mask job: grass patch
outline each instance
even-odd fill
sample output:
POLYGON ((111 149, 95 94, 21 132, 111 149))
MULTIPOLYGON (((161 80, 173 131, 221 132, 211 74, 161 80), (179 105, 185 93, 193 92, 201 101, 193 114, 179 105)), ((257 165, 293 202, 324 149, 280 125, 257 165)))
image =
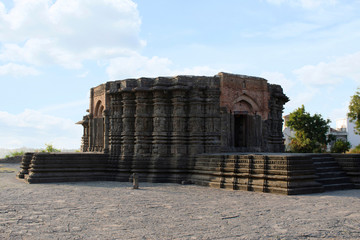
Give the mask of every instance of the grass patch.
POLYGON ((12 173, 16 171, 16 169, 3 167, 4 166, 0 165, 0 173, 12 173))

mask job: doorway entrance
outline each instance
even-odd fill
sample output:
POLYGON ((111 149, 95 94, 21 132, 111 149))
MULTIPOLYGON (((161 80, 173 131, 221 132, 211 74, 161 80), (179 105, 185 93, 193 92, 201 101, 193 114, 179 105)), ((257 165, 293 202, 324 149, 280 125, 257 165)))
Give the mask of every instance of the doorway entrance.
POLYGON ((103 115, 104 107, 100 99, 96 104, 94 112, 94 117, 92 120, 92 144, 94 151, 100 152, 103 151, 104 145, 104 119, 103 115))
POLYGON ((103 151, 104 145, 104 118, 94 118, 93 121, 94 137, 94 141, 95 151, 103 151))
POLYGON ((234 115, 234 147, 246 148, 248 139, 247 140, 248 130, 248 115, 242 114, 240 115, 234 115))

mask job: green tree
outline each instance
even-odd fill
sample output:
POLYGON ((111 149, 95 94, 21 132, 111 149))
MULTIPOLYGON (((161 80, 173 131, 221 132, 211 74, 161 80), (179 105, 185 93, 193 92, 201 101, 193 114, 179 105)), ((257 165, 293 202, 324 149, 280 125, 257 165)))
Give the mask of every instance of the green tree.
POLYGON ((349 110, 348 117, 350 120, 350 121, 355 123, 355 131, 353 131, 357 134, 360 134, 360 88, 358 88, 358 90, 355 95, 352 96, 351 99, 349 106, 349 110))
POLYGON ((61 150, 54 148, 52 144, 44 144, 46 145, 46 149, 41 151, 42 152, 49 152, 47 153, 56 152, 61 152, 61 150))
POLYGON ((342 139, 338 139, 334 144, 331 149, 331 152, 334 153, 346 153, 351 147, 351 146, 350 142, 347 141, 342 139))
POLYGON ((291 138, 290 147, 292 152, 310 153, 311 152, 324 152, 326 149, 326 145, 333 139, 333 135, 327 136, 330 120, 324 120, 320 114, 315 114, 311 117, 310 113, 306 112, 303 104, 302 106, 294 111, 289 115, 289 119, 286 124, 290 128, 295 131, 295 137, 291 138))
POLYGON ((14 151, 16 152, 11 152, 11 153, 5 156, 5 158, 16 157, 16 156, 20 156, 24 155, 24 151, 14 151))

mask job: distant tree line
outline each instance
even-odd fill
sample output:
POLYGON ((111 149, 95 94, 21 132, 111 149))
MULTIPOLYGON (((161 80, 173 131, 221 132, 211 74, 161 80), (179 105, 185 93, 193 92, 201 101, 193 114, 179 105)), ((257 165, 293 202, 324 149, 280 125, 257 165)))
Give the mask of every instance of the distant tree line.
MULTIPOLYGON (((49 152, 47 153, 56 152, 61 152, 61 150, 60 149, 56 149, 52 144, 45 144, 46 148, 45 149, 41 149, 36 152, 44 152, 42 153, 49 152)), ((5 155, 5 158, 16 157, 16 156, 20 156, 24 155, 24 151, 14 151, 16 152, 12 152, 9 154, 5 155)))

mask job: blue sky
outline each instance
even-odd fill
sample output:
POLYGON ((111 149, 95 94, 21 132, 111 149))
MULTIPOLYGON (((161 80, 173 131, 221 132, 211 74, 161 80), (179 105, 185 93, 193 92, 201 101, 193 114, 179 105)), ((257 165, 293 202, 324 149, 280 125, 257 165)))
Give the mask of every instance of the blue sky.
POLYGON ((2 90, 0 96, 0 148, 43 147, 45 143, 50 143, 59 148, 79 148, 83 127, 74 124, 86 114, 90 88, 110 80, 145 76, 150 77, 186 74, 199 75, 214 75, 221 71, 264 77, 271 83, 281 84, 291 101, 285 105, 285 115, 304 104, 309 113, 320 113, 325 118, 329 118, 334 126, 337 118, 345 118, 350 97, 360 85, 360 0, 354 0, 194 0, 54 0, 0 0, 0 81, 2 90))

